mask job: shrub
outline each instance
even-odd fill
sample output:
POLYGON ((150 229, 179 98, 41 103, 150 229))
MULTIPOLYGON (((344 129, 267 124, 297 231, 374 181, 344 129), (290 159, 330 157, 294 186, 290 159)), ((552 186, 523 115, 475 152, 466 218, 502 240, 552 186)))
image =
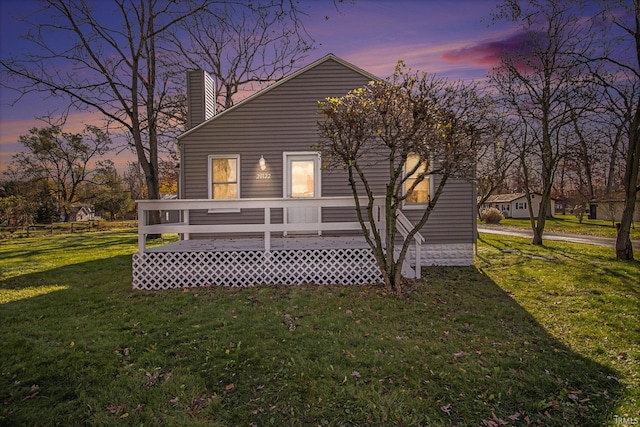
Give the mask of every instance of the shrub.
POLYGON ((498 224, 504 219, 504 215, 496 208, 489 208, 481 210, 481 218, 485 223, 490 224, 498 224))

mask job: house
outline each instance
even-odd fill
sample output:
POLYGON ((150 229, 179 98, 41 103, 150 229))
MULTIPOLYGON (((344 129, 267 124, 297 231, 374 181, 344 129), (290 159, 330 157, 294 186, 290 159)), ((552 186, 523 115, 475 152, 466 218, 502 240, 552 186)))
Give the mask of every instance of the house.
MULTIPOLYGON (((589 218, 594 219, 610 221, 621 221, 621 218, 624 207, 625 195, 621 190, 617 192, 612 192, 597 199, 593 200, 589 203, 589 218)), ((637 197, 633 219, 635 221, 640 221, 640 197, 637 197)))
MULTIPOLYGON (((220 113, 215 114, 212 79, 202 70, 188 71, 188 130, 179 137, 180 162, 177 200, 139 201, 139 251, 133 258, 133 286, 142 290, 214 284, 237 286, 249 286, 262 283, 279 284, 308 283, 370 283, 380 280, 381 275, 357 219, 355 205, 345 170, 328 168, 313 147, 318 141, 317 123, 319 119, 317 103, 327 98, 341 96, 378 78, 333 55, 329 54, 220 113), (180 241, 152 248, 146 248, 145 235, 162 232, 180 233, 180 241), (152 225, 148 220, 148 212, 180 210, 180 223, 152 225)), ((415 237, 402 272, 409 277, 419 277, 422 265, 472 265, 476 235, 474 186, 470 181, 450 180, 427 224, 415 237)), ((421 215, 438 176, 431 176, 403 207, 399 220, 400 231, 405 233, 421 215)), ((369 175, 375 194, 383 195, 388 176, 386 167, 372 167, 369 175)), ((385 227, 382 196, 373 208, 381 230, 385 227)))
POLYGON ((70 222, 79 222, 97 220, 101 218, 95 215, 95 211, 93 207, 88 205, 73 205, 70 214, 70 222))
MULTIPOLYGON (((480 210, 493 207, 497 209, 503 214, 505 218, 524 219, 529 218, 529 211, 526 193, 512 193, 508 194, 501 194, 491 195, 483 204, 480 210)), ((537 216, 539 212, 540 203, 542 196, 540 193, 532 193, 531 196, 533 207, 533 212, 534 216, 537 216)), ((552 198, 549 208, 549 216, 555 215, 556 204, 552 198)))

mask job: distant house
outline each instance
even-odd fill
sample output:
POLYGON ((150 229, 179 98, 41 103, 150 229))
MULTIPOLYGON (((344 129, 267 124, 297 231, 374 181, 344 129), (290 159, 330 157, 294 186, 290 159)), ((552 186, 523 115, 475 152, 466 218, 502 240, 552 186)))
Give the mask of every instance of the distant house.
MULTIPOLYGON (((529 208, 526 193, 510 193, 508 194, 498 194, 490 196, 480 209, 492 208, 491 207, 498 209, 507 218, 522 219, 529 218, 529 208)), ((539 212, 540 203, 542 196, 540 193, 533 193, 531 196, 533 207, 533 212, 534 216, 537 216, 539 212)), ((554 216, 556 206, 552 198, 549 208, 549 216, 554 216)))
POLYGON ((96 220, 101 219, 95 215, 95 211, 92 206, 88 205, 76 205, 72 207, 70 214, 70 222, 79 222, 96 220))
MULTIPOLYGON (((625 194, 620 191, 618 192, 612 192, 597 199, 590 202, 589 218, 594 219, 612 221, 620 221, 624 207, 625 194)), ((634 213, 634 221, 640 221, 640 197, 637 198, 634 213)))
MULTIPOLYGON (((328 55, 265 88, 224 111, 216 113, 213 80, 203 70, 189 70, 187 80, 189 130, 178 137, 180 156, 178 198, 174 200, 139 201, 139 252, 133 256, 133 287, 139 289, 151 289, 218 284, 233 286, 251 286, 257 284, 332 283, 348 284, 377 282, 380 278, 380 271, 358 221, 346 170, 327 167, 314 147, 318 141, 318 102, 330 97, 343 96, 350 90, 363 86, 377 77, 333 55, 328 55), (151 248, 145 246, 145 235, 156 233, 179 233, 180 241, 151 248), (152 211, 166 212, 161 224, 152 224, 146 219, 152 211), (167 211, 180 211, 180 222, 168 223, 167 211)), ((404 277, 419 277, 422 265, 473 265, 476 233, 474 184, 467 180, 451 179, 427 224, 412 239, 410 253, 403 267, 404 277)), ((399 211, 398 226, 403 239, 427 206, 439 176, 432 175, 415 189, 399 211)), ((369 170, 371 190, 379 197, 371 208, 377 229, 384 229, 384 197, 389 171, 381 162, 369 170)))

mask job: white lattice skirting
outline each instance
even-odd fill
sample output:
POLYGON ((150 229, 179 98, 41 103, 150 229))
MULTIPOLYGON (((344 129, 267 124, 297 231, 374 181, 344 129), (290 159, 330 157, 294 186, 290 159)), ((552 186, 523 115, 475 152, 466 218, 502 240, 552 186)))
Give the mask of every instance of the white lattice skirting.
POLYGON ((278 250, 269 252, 259 251, 193 252, 159 252, 137 253, 133 255, 133 289, 156 290, 186 287, 196 287, 214 285, 237 287, 246 287, 264 284, 288 285, 305 283, 326 284, 358 284, 375 283, 381 280, 380 272, 370 249, 348 249, 278 250))

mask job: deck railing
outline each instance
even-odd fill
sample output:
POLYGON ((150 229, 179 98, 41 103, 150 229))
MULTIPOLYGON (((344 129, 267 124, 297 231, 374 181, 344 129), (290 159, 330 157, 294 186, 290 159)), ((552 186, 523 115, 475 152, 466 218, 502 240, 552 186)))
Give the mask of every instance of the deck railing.
MULTIPOLYGON (((224 200, 196 199, 161 200, 138 200, 138 245, 139 253, 144 253, 146 249, 146 236, 150 234, 173 233, 181 234, 183 239, 188 240, 192 234, 220 234, 255 233, 264 235, 264 251, 271 251, 271 233, 289 233, 302 232, 319 233, 325 231, 361 231, 361 226, 358 221, 322 222, 322 215, 317 215, 316 222, 272 222, 272 211, 293 208, 348 208, 356 210, 353 197, 323 197, 306 199, 264 198, 224 200), (239 223, 225 224, 190 224, 190 213, 195 210, 237 212, 244 209, 263 209, 263 223, 239 223), (151 211, 179 211, 180 221, 157 224, 151 224, 149 220, 151 211)), ((380 203, 375 203, 373 212, 377 230, 384 230, 385 225, 384 205, 380 203)), ((418 232, 414 237, 415 251, 416 276, 420 276, 420 247, 424 240, 418 232)), ((400 213, 399 220, 399 228, 405 238, 411 225, 405 216, 400 213)), ((367 199, 363 197, 360 201, 361 206, 367 206, 367 199)), ((382 231, 381 236, 386 234, 382 231)))

